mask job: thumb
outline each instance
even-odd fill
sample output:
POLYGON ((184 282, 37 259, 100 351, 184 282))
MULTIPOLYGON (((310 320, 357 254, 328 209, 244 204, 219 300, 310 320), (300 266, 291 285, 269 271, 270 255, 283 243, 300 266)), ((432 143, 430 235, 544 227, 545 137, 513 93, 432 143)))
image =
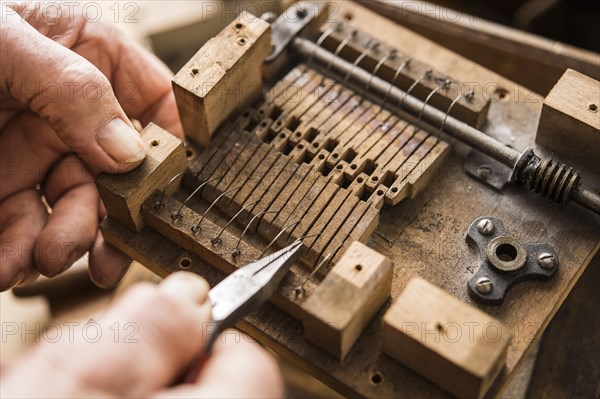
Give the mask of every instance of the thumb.
POLYGON ((50 124, 58 136, 71 150, 75 152, 93 169, 109 172, 123 172, 133 168, 142 162, 147 152, 147 146, 133 127, 118 102, 108 79, 91 63, 77 54, 43 35, 26 22, 15 12, 3 11, 3 22, 0 26, 0 35, 2 42, 0 49, 0 79, 3 88, 8 88, 9 94, 27 106, 50 124))
POLYGON ((180 271, 169 276, 158 286, 142 283, 137 284, 129 289, 97 320, 89 321, 83 327, 75 323, 81 331, 63 333, 59 341, 44 342, 28 355, 12 364, 0 386, 2 393, 14 397, 147 397, 170 384, 184 369, 204 345, 202 334, 211 319, 211 305, 207 299, 209 286, 200 276, 180 271), (30 384, 33 379, 37 384, 30 384))

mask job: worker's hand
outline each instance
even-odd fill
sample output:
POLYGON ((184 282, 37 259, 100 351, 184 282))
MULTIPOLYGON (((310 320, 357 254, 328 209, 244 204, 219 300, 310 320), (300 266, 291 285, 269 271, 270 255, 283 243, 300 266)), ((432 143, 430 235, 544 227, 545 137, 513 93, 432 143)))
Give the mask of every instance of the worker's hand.
POLYGON ((195 355, 200 353, 206 339, 206 332, 210 327, 210 305, 207 300, 208 285, 203 279, 191 273, 181 272, 171 276, 158 286, 140 284, 131 288, 101 317, 70 334, 64 325, 59 340, 51 330, 45 339, 29 353, 12 363, 3 364, 0 370, 0 397, 135 397, 159 397, 170 398, 183 397, 230 398, 253 397, 283 397, 283 387, 277 365, 269 355, 247 337, 236 331, 226 331, 216 343, 210 356, 197 376, 195 383, 171 386, 183 374, 195 355))
POLYGON ((171 73, 158 59, 113 27, 100 22, 94 23, 75 13, 72 4, 57 8, 58 3, 53 2, 51 7, 40 7, 40 2, 1 2, 0 7, 0 151, 1 171, 0 196, 0 291, 35 279, 39 274, 54 276, 71 266, 73 262, 90 250, 90 273, 95 282, 103 287, 113 285, 120 279, 129 263, 125 257, 104 243, 98 231, 98 223, 105 213, 94 184, 94 176, 101 171, 123 173, 140 164, 146 155, 148 145, 142 141, 128 118, 138 119, 144 125, 151 121, 177 135, 182 133, 170 84, 171 73), (53 211, 49 215, 42 198, 53 211))

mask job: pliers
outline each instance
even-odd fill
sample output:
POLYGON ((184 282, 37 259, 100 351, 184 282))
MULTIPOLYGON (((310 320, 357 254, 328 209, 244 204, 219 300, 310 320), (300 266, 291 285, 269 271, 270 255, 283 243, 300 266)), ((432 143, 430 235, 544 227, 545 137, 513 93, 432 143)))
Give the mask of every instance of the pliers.
POLYGON ((217 338, 223 330, 232 326, 241 318, 258 308, 269 299, 291 266, 298 258, 302 242, 298 240, 290 245, 274 253, 238 269, 223 280, 209 291, 208 297, 212 305, 212 317, 213 327, 208 333, 208 339, 202 351, 193 361, 182 382, 192 382, 196 378, 199 371, 210 355, 211 349, 217 338))

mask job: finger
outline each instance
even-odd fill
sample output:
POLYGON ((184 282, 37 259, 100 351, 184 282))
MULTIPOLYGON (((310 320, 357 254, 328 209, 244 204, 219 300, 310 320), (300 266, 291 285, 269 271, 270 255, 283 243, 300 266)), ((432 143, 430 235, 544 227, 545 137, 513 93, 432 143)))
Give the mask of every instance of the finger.
POLYGON ((12 195, 0 203, 0 292, 25 282, 31 282, 37 278, 38 274, 34 265, 34 250, 36 239, 46 222, 47 213, 40 199, 39 193, 32 189, 12 195))
POLYGON ((116 99, 109 81, 95 66, 85 59, 36 31, 32 26, 24 22, 19 15, 7 12, 0 27, 0 33, 3 43, 0 47, 0 73, 3 86, 8 88, 11 95, 27 105, 50 124, 64 143, 72 150, 76 152, 88 163, 108 172, 122 172, 133 168, 142 162, 147 152, 147 147, 129 121, 116 99), (61 84, 68 85, 68 95, 53 95, 61 84))
POLYGON ((23 397, 47 396, 48 392, 65 397, 95 396, 100 397, 148 397, 154 392, 167 386, 202 347, 201 337, 203 326, 210 318, 210 304, 206 301, 198 305, 198 292, 206 289, 206 284, 201 277, 188 273, 186 279, 178 278, 168 290, 151 284, 140 283, 133 286, 115 301, 109 309, 98 319, 87 324, 95 324, 87 334, 85 325, 82 332, 74 335, 71 343, 66 335, 59 343, 44 342, 26 358, 13 365, 11 378, 6 378, 23 397), (44 381, 37 384, 26 383, 31 380, 44 381))
POLYGON ((110 289, 117 285, 127 271, 131 263, 131 259, 127 256, 106 242, 100 231, 98 231, 95 242, 90 250, 89 259, 89 274, 92 281, 98 286, 105 289, 110 289))
POLYGON ((0 182, 0 201, 9 196, 25 189, 33 188, 37 184, 41 184, 53 166, 69 149, 56 135, 47 122, 37 116, 31 111, 21 113, 7 124, 0 132, 0 157, 2 164, 0 182))
MULTIPOLYGON (((89 184, 95 184, 95 177, 93 173, 88 170, 81 158, 74 154, 71 154, 64 157, 54 165, 43 181, 43 193, 49 205, 53 207, 59 199, 69 191, 79 186, 89 184)), ((92 207, 96 207, 99 200, 98 194, 95 198, 95 203, 91 204, 92 207)))
MULTIPOLYGON (((173 74, 160 60, 136 41, 122 33, 116 26, 104 24, 88 24, 86 34, 103 52, 111 61, 109 68, 104 68, 101 64, 100 69, 111 81, 115 90, 117 98, 127 114, 131 117, 139 120, 144 126, 152 121, 178 137, 183 137, 183 131, 180 121, 171 82, 173 74)), ((83 50, 77 44, 72 50, 84 54, 83 50)))
POLYGON ((215 345, 211 356, 205 364, 195 384, 182 385, 175 388, 163 390, 155 397, 168 398, 191 397, 200 398, 256 398, 260 397, 271 398, 278 398, 283 397, 283 384, 279 369, 274 359, 263 349, 244 334, 236 330, 226 330, 215 345), (223 383, 226 381, 235 381, 235 383, 223 383))
POLYGON ((118 100, 127 115, 141 121, 143 125, 153 122, 181 138, 183 134, 171 85, 172 72, 156 57, 134 39, 122 33, 115 25, 101 22, 91 24, 82 16, 74 16, 62 5, 62 13, 48 25, 47 19, 34 9, 19 13, 37 30, 94 63, 111 82, 118 100), (76 35, 73 31, 82 32, 76 35), (102 54, 101 59, 96 56, 102 54))
POLYGON ((73 188, 66 192, 54 205, 46 226, 40 233, 35 246, 35 260, 37 268, 43 275, 51 277, 63 272, 88 251, 95 239, 98 226, 98 194, 95 187, 91 182, 73 188))

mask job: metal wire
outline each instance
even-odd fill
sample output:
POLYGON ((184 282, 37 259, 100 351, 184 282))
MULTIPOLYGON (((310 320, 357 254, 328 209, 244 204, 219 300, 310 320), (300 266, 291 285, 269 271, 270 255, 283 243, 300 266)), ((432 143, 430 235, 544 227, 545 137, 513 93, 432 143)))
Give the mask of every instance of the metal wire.
POLYGON ((163 208, 164 206, 164 202, 163 202, 165 194, 165 193, 171 184, 179 177, 185 174, 192 174, 192 173, 196 174, 198 172, 193 172, 187 171, 189 172, 182 172, 177 174, 173 177, 170 180, 162 191, 159 201, 157 201, 154 205, 155 210, 159 210, 163 208))
MULTIPOLYGON (((402 63, 399 66, 396 70, 395 74, 392 80, 389 84, 389 87, 387 92, 380 106, 381 109, 383 109, 389 97, 392 90, 395 85, 395 83, 398 78, 400 74, 404 69, 406 67, 410 65, 411 60, 407 59, 402 63)), ((368 80, 372 83, 373 77, 372 75, 368 80)), ((371 83, 370 82, 369 85, 370 86, 371 83)))
POLYGON ((247 204, 238 211, 227 223, 219 232, 216 236, 211 239, 211 244, 215 245, 221 241, 220 238, 221 235, 225 230, 246 208, 259 202, 261 200, 258 200, 251 203, 247 204))
POLYGON ((288 228, 296 225, 301 222, 300 221, 299 219, 298 221, 283 227, 281 230, 274 238, 263 250, 259 256, 259 260, 266 252, 280 237, 288 228))
POLYGON ((243 186, 240 186, 235 188, 226 191, 220 194, 211 204, 203 214, 200 219, 196 224, 191 227, 192 232, 195 233, 201 228, 200 225, 208 213, 219 200, 225 195, 230 192, 232 192, 240 189, 243 186))
POLYGON ((172 220, 175 221, 181 218, 181 212, 184 207, 189 200, 200 190, 207 184, 215 180, 220 179, 223 177, 221 176, 222 177, 217 177, 206 181, 198 186, 184 201, 176 212, 173 212, 171 215, 172 220))
MULTIPOLYGON (((278 211, 266 211, 258 213, 252 217, 252 218, 248 224, 247 224, 239 238, 235 247, 233 251, 232 250, 232 255, 234 258, 240 255, 240 253, 239 246, 241 242, 243 237, 252 224, 256 218, 265 214, 273 213, 277 213, 281 210, 276 210, 278 211)), ((262 257, 262 253, 259 257, 260 258, 262 257)))

